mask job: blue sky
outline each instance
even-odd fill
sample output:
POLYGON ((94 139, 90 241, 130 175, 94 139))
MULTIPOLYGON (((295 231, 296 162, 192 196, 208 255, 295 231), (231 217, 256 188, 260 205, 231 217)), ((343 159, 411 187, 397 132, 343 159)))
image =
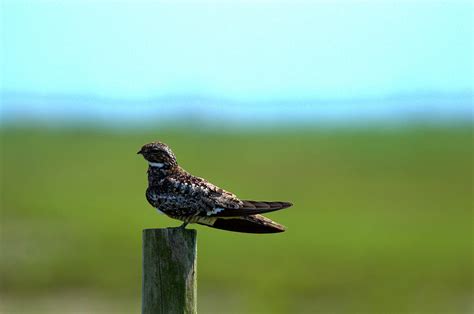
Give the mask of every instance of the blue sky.
MULTIPOLYGON (((461 102, 437 101, 435 111, 459 105, 464 110, 469 107, 474 88, 473 39, 473 1, 352 1, 348 0, 320 1, 232 1, 138 1, 77 1, 4 0, 2 4, 1 49, 1 83, 4 112, 28 111, 31 116, 37 111, 74 113, 65 102, 55 100, 53 105, 41 98, 47 96, 74 99, 106 99, 145 102, 149 99, 220 99, 233 104, 266 104, 271 107, 262 113, 281 112, 268 104, 281 101, 300 103, 309 100, 337 101, 355 100, 353 107, 361 106, 361 99, 372 99, 367 113, 378 111, 372 100, 401 96, 438 95, 465 99, 461 102), (30 98, 40 97, 39 101, 30 98)), ((88 106, 87 116, 109 107, 98 101, 95 106, 88 106)), ((347 114, 351 107, 349 102, 344 104, 347 114)), ((399 108, 410 108, 410 104, 405 103, 399 108)), ((397 106, 397 102, 390 102, 389 106, 397 106)), ((290 111, 282 111, 283 118, 290 111)), ((426 106, 418 101, 417 106, 426 106)))
POLYGON ((76 94, 123 98, 142 98, 169 95, 205 95, 235 99, 353 98, 417 92, 464 92, 473 88, 473 2, 437 1, 188 1, 13 1, 5 0, 2 11, 2 62, 3 90, 47 94, 76 94))

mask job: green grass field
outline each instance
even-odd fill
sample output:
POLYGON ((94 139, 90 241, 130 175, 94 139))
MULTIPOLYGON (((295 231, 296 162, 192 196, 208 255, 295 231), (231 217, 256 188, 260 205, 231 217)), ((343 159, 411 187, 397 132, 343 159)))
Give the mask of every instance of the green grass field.
POLYGON ((146 184, 146 163, 135 153, 143 143, 156 139, 167 142, 174 150, 182 167, 246 199, 285 200, 294 202, 294 207, 267 215, 288 227, 287 233, 272 235, 233 234, 198 226, 199 247, 198 254, 198 308, 200 313, 466 313, 473 310, 472 216, 473 202, 473 139, 471 126, 452 127, 414 126, 387 130, 373 128, 354 130, 346 129, 227 132, 200 131, 195 129, 122 132, 80 129, 2 128, 1 133, 1 307, 2 312, 43 312, 72 313, 80 311, 103 313, 139 313, 141 281, 141 230, 145 228, 177 226, 178 222, 157 214, 146 202, 144 195, 146 184))

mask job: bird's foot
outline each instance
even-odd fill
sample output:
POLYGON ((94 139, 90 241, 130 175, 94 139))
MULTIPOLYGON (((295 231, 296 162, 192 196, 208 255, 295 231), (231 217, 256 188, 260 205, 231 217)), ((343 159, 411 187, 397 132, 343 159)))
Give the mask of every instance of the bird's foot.
POLYGON ((183 230, 185 229, 185 227, 189 224, 186 222, 184 222, 179 228, 183 230))

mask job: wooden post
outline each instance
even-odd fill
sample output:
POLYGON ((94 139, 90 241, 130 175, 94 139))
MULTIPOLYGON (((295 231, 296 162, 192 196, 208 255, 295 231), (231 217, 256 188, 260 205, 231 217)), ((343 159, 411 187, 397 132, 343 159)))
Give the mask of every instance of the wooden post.
POLYGON ((196 313, 196 301, 197 297, 196 278, 196 261, 197 251, 196 238, 197 232, 195 230, 176 228, 168 228, 166 229, 147 229, 143 230, 143 258, 142 291, 142 314, 155 314, 196 313))

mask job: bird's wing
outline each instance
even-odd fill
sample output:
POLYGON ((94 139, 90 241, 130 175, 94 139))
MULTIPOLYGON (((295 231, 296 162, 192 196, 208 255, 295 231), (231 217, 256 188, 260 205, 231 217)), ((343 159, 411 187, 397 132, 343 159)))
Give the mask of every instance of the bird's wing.
POLYGON ((160 208, 164 211, 178 211, 182 212, 187 211, 189 215, 209 216, 208 213, 213 213, 216 208, 238 208, 242 202, 233 194, 217 187, 201 178, 192 176, 186 173, 180 173, 164 178, 160 183, 159 193, 160 203, 160 208))
POLYGON ((208 214, 208 216, 215 217, 233 217, 253 215, 275 211, 293 206, 290 202, 270 201, 261 201, 243 200, 238 208, 215 208, 211 214, 208 214))
POLYGON ((259 201, 241 200, 234 194, 216 186, 204 179, 190 175, 186 173, 182 173, 179 175, 166 178, 162 185, 164 189, 161 192, 162 197, 168 197, 170 201, 174 202, 174 206, 181 208, 188 208, 195 214, 208 217, 235 217, 252 215, 274 211, 289 207, 293 204, 286 202, 275 202, 259 201))

